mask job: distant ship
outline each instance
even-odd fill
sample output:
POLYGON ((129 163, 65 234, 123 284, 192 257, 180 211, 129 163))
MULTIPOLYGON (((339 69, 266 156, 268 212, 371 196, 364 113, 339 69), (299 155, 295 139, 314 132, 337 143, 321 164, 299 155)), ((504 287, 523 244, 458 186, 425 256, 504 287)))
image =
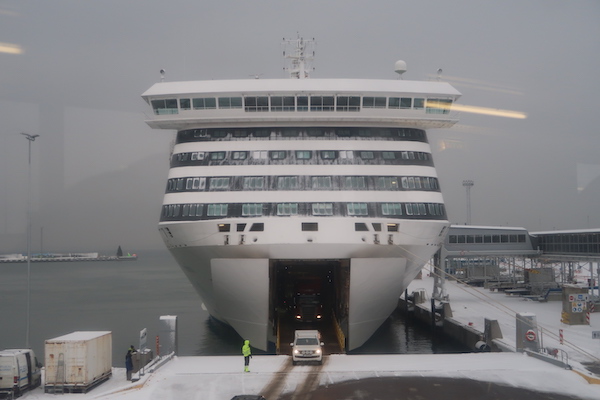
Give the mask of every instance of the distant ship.
MULTIPOLYGON (((296 281, 310 279, 323 281, 328 306, 341 346, 350 351, 363 345, 396 308, 399 296, 441 246, 449 224, 426 133, 428 128, 449 128, 457 122, 451 107, 461 94, 449 84, 437 81, 342 79, 309 79, 313 41, 300 39, 287 41, 290 79, 213 80, 176 82, 158 82, 141 95, 154 111, 147 123, 151 128, 177 130, 159 225, 162 239, 195 288, 211 316, 231 326, 255 347, 265 350, 278 342, 279 326, 296 281)), ((394 68, 399 75, 406 71, 406 63, 398 61, 394 68)))
MULTIPOLYGON (((111 256, 101 255, 97 252, 91 252, 83 253, 79 252, 73 253, 49 253, 31 254, 31 262, 62 262, 85 261, 133 261, 137 260, 137 254, 130 254, 124 255, 120 245, 115 256, 111 256)), ((27 255, 17 253, 15 254, 0 254, 0 263, 5 262, 3 263, 27 262, 27 255)))

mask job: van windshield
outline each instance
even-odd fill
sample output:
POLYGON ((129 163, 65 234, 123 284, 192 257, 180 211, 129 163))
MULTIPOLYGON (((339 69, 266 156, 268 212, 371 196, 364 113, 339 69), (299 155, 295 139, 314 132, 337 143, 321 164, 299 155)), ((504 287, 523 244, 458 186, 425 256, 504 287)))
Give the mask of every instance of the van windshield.
POLYGON ((315 338, 298 338, 296 342, 297 345, 317 345, 319 344, 317 339, 315 338))

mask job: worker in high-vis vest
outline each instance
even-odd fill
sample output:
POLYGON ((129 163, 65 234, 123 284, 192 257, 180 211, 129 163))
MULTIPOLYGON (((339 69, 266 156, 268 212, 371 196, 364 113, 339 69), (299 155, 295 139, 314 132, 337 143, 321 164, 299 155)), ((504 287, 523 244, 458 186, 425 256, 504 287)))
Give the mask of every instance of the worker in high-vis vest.
POLYGON ((250 372, 249 369, 249 362, 251 357, 252 357, 251 353, 250 342, 249 340, 245 340, 243 345, 242 348, 242 353, 244 357, 244 371, 246 372, 250 372))

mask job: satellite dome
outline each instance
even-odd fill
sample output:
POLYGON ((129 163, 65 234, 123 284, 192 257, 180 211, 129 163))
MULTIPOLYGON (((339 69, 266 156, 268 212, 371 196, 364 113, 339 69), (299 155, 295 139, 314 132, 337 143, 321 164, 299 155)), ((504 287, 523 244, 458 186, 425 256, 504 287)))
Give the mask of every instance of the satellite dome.
POLYGON ((402 76, 403 73, 406 72, 407 68, 406 62, 402 60, 399 60, 395 62, 394 69, 395 72, 402 76))

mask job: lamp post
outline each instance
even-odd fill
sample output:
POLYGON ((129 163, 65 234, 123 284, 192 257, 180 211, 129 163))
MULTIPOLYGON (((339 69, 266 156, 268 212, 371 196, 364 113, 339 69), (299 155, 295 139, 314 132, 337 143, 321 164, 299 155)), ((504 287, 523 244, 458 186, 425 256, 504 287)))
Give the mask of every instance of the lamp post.
POLYGON ((471 187, 475 186, 474 185, 474 181, 472 180, 463 180, 462 184, 466 189, 467 212, 467 219, 466 224, 469 225, 471 224, 471 204, 470 193, 471 187))
POLYGON ((26 338, 25 347, 30 348, 30 297, 30 280, 31 270, 30 266, 31 260, 31 143, 40 135, 33 135, 22 133, 28 141, 28 184, 27 207, 27 305, 26 338))

